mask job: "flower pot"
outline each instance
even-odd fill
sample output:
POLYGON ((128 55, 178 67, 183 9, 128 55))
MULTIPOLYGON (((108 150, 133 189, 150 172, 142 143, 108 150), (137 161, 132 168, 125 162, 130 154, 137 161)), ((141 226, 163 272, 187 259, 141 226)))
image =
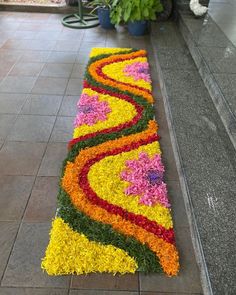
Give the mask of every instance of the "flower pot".
POLYGON ((131 22, 132 21, 128 22, 128 30, 131 35, 136 36, 141 36, 147 33, 148 31, 148 21, 135 21, 131 22))
POLYGON ((99 7, 97 11, 98 11, 98 16, 101 27, 105 29, 113 29, 114 27, 115 26, 111 23, 110 16, 110 10, 107 8, 103 8, 99 7))

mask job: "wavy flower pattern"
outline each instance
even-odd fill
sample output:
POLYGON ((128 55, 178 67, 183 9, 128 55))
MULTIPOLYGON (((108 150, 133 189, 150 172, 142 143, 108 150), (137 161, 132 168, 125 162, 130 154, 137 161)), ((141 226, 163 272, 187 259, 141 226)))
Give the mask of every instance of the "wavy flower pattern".
POLYGON ((161 161, 161 152, 159 144, 158 126, 153 118, 154 114, 150 78, 148 71, 148 65, 145 51, 126 48, 94 48, 91 53, 85 76, 83 92, 78 103, 78 113, 74 122, 74 135, 68 146, 69 151, 67 157, 63 163, 62 175, 58 199, 58 213, 52 225, 49 244, 42 262, 42 267, 49 275, 74 274, 84 274, 93 272, 128 273, 133 273, 137 270, 147 272, 163 272, 169 276, 177 275, 179 270, 179 257, 176 247, 172 220, 166 185, 163 180, 164 174, 164 167, 161 161))

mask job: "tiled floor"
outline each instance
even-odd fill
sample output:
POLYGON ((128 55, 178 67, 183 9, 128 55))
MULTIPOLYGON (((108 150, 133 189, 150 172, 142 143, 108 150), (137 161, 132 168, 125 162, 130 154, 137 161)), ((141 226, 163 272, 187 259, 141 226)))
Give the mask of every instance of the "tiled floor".
POLYGON ((177 242, 181 259, 181 271, 177 278, 168 278, 162 275, 146 275, 142 274, 119 276, 113 276, 105 274, 95 274, 84 276, 49 277, 41 271, 40 265, 48 240, 51 218, 55 215, 57 188, 61 164, 67 152, 67 142, 72 136, 72 123, 75 112, 75 106, 81 92, 83 75, 89 52, 92 47, 135 47, 148 49, 151 66, 155 64, 148 37, 136 39, 124 34, 120 35, 115 32, 106 32, 98 28, 83 31, 66 29, 60 23, 61 15, 0 12, 0 162, 0 295, 103 295, 113 295, 198 294, 202 292, 197 264, 195 259, 185 210, 174 159, 161 94, 159 90, 155 66, 152 66, 152 73, 154 92, 157 102, 157 119, 160 125, 161 142, 166 169, 166 178, 173 207, 173 215, 175 223, 177 242))

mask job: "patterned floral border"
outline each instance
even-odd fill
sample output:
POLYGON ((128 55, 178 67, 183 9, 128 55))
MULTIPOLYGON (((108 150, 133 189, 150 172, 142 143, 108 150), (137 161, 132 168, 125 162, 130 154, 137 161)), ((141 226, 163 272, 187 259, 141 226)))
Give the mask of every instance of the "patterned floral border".
POLYGON ((68 146, 69 152, 63 166, 58 199, 58 213, 53 222, 46 254, 42 261, 42 267, 50 275, 73 274, 81 274, 93 272, 132 273, 136 271, 151 272, 163 272, 170 276, 178 275, 179 267, 179 257, 176 249, 170 205, 164 180, 164 167, 162 163, 157 124, 154 119, 153 101, 149 68, 145 51, 126 48, 94 48, 91 53, 85 76, 83 92, 78 103, 78 112, 74 122, 74 135, 68 146))

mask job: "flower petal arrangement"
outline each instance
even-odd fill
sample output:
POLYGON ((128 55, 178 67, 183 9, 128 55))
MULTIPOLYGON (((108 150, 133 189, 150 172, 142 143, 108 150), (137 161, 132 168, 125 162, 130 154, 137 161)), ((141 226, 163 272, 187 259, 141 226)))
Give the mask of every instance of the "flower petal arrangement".
POLYGON ((104 272, 125 274, 140 271, 147 273, 154 272, 163 272, 169 276, 177 276, 179 269, 179 257, 176 247, 170 205, 168 198, 167 187, 164 181, 164 166, 161 159, 161 153, 157 131, 159 127, 154 119, 154 114, 152 90, 146 51, 127 48, 94 48, 91 52, 85 75, 82 94, 78 102, 78 112, 74 122, 74 131, 73 138, 68 145, 69 153, 63 164, 58 201, 57 215, 53 221, 50 236, 50 240, 45 256, 42 261, 42 268, 50 275, 83 274, 94 272, 104 272))

